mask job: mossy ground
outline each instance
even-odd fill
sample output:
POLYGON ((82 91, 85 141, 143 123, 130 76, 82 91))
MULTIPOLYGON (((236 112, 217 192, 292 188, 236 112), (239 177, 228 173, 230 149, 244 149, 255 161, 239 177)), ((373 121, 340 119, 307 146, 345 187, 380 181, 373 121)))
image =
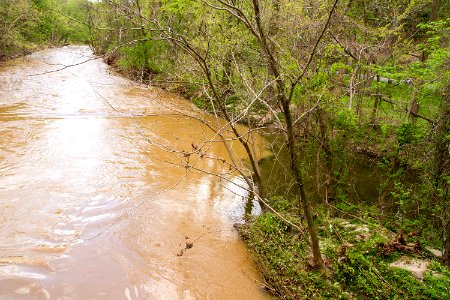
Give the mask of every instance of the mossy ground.
MULTIPOLYGON (((363 223, 357 219, 330 218, 324 215, 316 219, 320 234, 322 252, 327 265, 322 271, 312 267, 308 245, 299 233, 271 213, 266 213, 262 215, 251 219, 240 231, 256 260, 266 282, 267 289, 277 297, 283 299, 446 299, 450 299, 450 270, 440 265, 414 235, 401 237, 404 241, 399 242, 399 235, 375 223, 363 223), (429 271, 425 273, 423 280, 417 279, 411 272, 389 265, 394 261, 403 256, 417 257, 430 260, 429 271)), ((297 224, 302 224, 302 220, 285 212, 284 215, 297 224)))

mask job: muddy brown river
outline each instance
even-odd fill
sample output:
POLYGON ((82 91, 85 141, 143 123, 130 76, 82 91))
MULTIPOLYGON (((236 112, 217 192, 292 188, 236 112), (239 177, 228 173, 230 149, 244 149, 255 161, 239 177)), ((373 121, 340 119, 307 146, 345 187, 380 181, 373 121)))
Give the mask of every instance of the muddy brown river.
MULTIPOLYGON (((44 51, 0 65, 0 299, 268 299, 255 266, 233 228, 233 224, 242 220, 246 203, 246 191, 228 181, 207 174, 227 172, 227 164, 217 158, 229 159, 228 152, 209 129, 195 118, 179 115, 180 111, 194 111, 199 118, 214 120, 193 108, 187 101, 164 91, 131 82, 116 75, 99 59, 95 59, 88 47, 76 46, 44 51), (188 162, 185 153, 206 142, 204 157, 192 156, 188 162), (186 162, 201 171, 186 168, 186 162)), ((229 144, 235 157, 244 157, 243 150, 237 145, 229 144)), ((227 179, 240 184, 240 178, 229 171, 227 179)))

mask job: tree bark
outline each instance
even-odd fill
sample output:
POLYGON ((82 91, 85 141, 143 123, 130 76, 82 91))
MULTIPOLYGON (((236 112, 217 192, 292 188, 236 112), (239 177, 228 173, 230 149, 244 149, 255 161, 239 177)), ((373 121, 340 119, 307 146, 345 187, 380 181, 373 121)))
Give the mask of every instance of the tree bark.
POLYGON ((430 16, 430 21, 432 21, 432 22, 437 20, 439 11, 440 5, 441 0, 433 0, 432 4, 432 8, 430 16))
MULTIPOLYGON (((378 108, 380 104, 380 93, 377 92, 377 96, 376 94, 374 101, 374 104, 371 117, 371 124, 375 124, 378 110, 378 108)), ((377 80, 378 85, 380 81, 380 76, 378 75, 376 76, 377 80)))
POLYGON ((296 184, 299 191, 300 196, 300 200, 302 201, 304 213, 307 221, 309 234, 310 234, 314 263, 315 266, 320 268, 323 267, 323 261, 320 250, 319 244, 319 240, 313 218, 312 213, 312 207, 309 200, 306 195, 303 176, 299 166, 299 159, 297 150, 295 145, 294 134, 292 119, 292 115, 288 103, 284 102, 283 110, 286 121, 287 143, 288 150, 290 155, 290 159, 291 169, 293 173, 296 184))
POLYGON ((448 266, 450 266, 450 210, 448 206, 450 201, 449 188, 446 178, 450 175, 450 155, 449 150, 450 144, 447 137, 450 135, 450 84, 446 89, 445 97, 440 110, 439 118, 436 124, 435 130, 434 147, 434 168, 433 177, 434 191, 436 202, 441 212, 440 216, 442 223, 442 233, 444 245, 443 262, 448 266))
POLYGON ((447 222, 445 233, 444 247, 443 260, 443 264, 447 266, 448 267, 450 267, 450 222, 447 222))
POLYGON ((264 51, 267 57, 268 63, 276 79, 275 83, 277 90, 277 99, 283 111, 286 122, 286 128, 287 147, 289 152, 291 168, 300 196, 303 206, 304 213, 307 221, 309 234, 310 234, 314 263, 315 267, 322 268, 323 266, 323 260, 321 255, 316 227, 313 220, 312 213, 312 207, 310 202, 306 195, 304 184, 303 176, 299 166, 299 159, 297 150, 295 144, 293 122, 289 101, 285 94, 285 83, 284 83, 279 69, 278 62, 275 57, 276 53, 274 53, 268 43, 266 34, 262 26, 260 5, 258 0, 253 0, 253 7, 258 34, 257 38, 263 51, 264 51))
POLYGON ((316 115, 317 115, 317 121, 319 126, 320 134, 320 146, 323 151, 325 155, 326 179, 325 185, 326 189, 326 201, 335 199, 335 189, 334 191, 335 182, 333 174, 333 157, 327 132, 327 128, 323 108, 318 107, 316 115))
MULTIPOLYGON (((429 21, 432 22, 436 21, 437 20, 439 11, 440 5, 441 0, 433 0, 431 10, 429 21)), ((422 60, 423 62, 427 60, 429 55, 430 54, 426 51, 423 51, 422 54, 422 60)))

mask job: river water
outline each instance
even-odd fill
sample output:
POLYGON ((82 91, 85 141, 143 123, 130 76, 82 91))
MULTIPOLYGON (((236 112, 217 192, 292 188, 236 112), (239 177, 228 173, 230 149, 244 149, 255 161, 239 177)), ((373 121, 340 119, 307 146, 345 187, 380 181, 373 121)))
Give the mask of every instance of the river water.
MULTIPOLYGON (((0 67, 0 299, 268 299, 261 287, 261 281, 255 266, 233 228, 233 223, 241 221, 245 205, 245 190, 227 181, 207 174, 227 172, 227 163, 213 157, 229 159, 228 151, 218 142, 206 143, 204 157, 184 154, 216 136, 197 119, 215 120, 195 110, 187 101, 164 91, 134 83, 114 74, 101 60, 94 57, 88 47, 66 47, 39 52, 27 57, 7 62, 0 67), (195 112, 196 118, 178 115, 179 111, 195 112), (196 171, 185 167, 186 162, 205 172, 196 171)), ((230 143, 235 157, 244 157, 242 149, 230 143)), ((230 173, 232 182, 240 182, 239 178, 230 173)))

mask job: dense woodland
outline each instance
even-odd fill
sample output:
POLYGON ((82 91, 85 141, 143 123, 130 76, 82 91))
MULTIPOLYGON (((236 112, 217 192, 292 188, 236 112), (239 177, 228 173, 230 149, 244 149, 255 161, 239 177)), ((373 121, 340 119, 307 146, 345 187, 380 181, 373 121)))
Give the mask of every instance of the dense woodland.
POLYGON ((88 21, 88 12, 89 2, 84 0, 63 0, 59 1, 45 0, 0 0, 0 61, 11 57, 23 55, 40 48, 51 46, 61 46, 69 42, 82 43, 89 43, 89 28, 85 25, 88 21))
MULTIPOLYGON (((252 198, 259 200, 264 212, 261 216, 247 216, 247 224, 238 227, 261 270, 268 290, 280 298, 421 298, 446 299, 450 294, 450 200, 450 0, 385 1, 339 0, 304 1, 282 0, 105 0, 101 1, 3 0, 0 4, 0 56, 6 57, 41 46, 88 42, 96 53, 121 72, 139 81, 177 91, 201 108, 225 119, 234 138, 244 147, 248 156, 244 163, 236 162, 234 168, 243 175, 252 198), (388 266, 402 255, 431 259, 430 271, 420 281, 406 271, 388 266), (252 142, 255 131, 264 136, 273 155, 260 160, 252 142), (439 250, 440 255, 429 251, 430 247, 439 250)), ((192 155, 202 153, 201 147, 194 147, 192 155)), ((210 127, 226 143, 218 128, 210 127)))

